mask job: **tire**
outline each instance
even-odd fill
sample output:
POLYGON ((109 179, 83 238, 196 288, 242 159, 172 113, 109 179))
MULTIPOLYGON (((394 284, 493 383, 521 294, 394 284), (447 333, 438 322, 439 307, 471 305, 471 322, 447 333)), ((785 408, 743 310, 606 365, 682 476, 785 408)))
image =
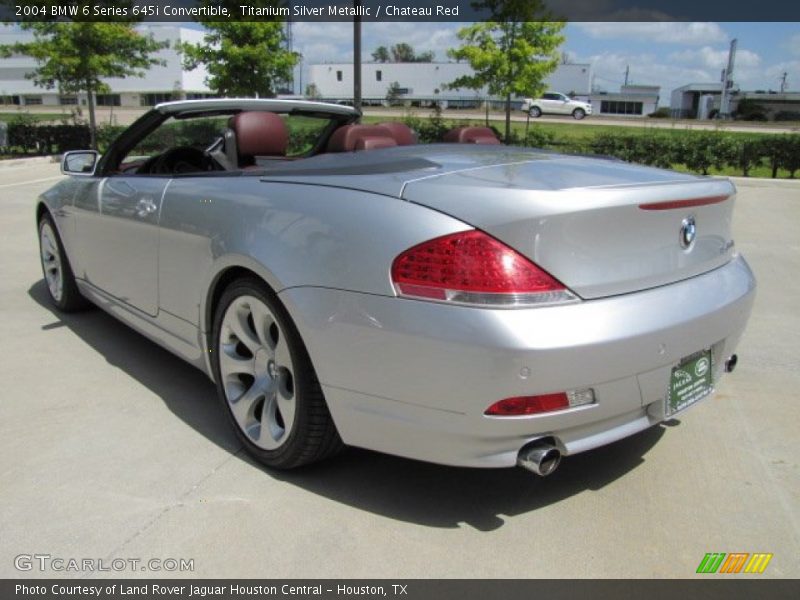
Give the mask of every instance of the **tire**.
POLYGON ((81 294, 76 284, 73 272, 55 224, 49 213, 45 213, 40 220, 38 226, 40 254, 40 260, 43 274, 51 302, 62 312, 73 312, 86 309, 91 305, 81 294))
POLYGON ((536 106, 534 106, 529 109, 529 116, 532 118, 539 118, 542 114, 542 112, 540 108, 536 106))
POLYGON ((213 327, 212 364, 218 395, 237 435, 247 451, 264 465, 278 469, 291 469, 322 460, 335 454, 343 448, 306 349, 290 317, 274 293, 259 279, 247 278, 233 282, 223 293, 216 310, 213 327))
POLYGON ((582 120, 586 115, 585 111, 581 108, 577 108, 573 111, 572 115, 574 119, 578 120, 582 120))

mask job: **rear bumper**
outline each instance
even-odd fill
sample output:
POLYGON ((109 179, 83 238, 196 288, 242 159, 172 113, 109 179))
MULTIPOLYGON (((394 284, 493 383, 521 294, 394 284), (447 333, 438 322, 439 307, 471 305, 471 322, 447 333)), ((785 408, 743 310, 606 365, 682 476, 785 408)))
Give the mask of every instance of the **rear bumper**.
POLYGON ((519 310, 478 309, 320 288, 293 288, 280 293, 306 343, 339 432, 347 444, 443 464, 483 467, 514 466, 519 449, 532 440, 550 436, 565 455, 595 448, 640 431, 664 419, 663 407, 672 367, 700 349, 711 348, 715 380, 722 374, 724 359, 732 354, 747 322, 755 295, 755 280, 745 261, 739 256, 725 266, 689 280, 641 292, 569 305, 519 310), (508 418, 487 417, 483 413, 491 403, 507 397, 547 393, 588 387, 595 389, 596 404, 550 414, 508 418))

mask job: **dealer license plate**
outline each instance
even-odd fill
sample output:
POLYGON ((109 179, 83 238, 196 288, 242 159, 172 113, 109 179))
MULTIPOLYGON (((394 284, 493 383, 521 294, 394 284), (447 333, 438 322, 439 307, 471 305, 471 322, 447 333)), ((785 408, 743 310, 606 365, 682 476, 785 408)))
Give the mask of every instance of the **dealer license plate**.
POLYGON ((681 364, 672 370, 669 395, 666 410, 667 415, 671 415, 684 409, 708 395, 712 390, 712 367, 710 351, 706 350, 684 359, 681 364))

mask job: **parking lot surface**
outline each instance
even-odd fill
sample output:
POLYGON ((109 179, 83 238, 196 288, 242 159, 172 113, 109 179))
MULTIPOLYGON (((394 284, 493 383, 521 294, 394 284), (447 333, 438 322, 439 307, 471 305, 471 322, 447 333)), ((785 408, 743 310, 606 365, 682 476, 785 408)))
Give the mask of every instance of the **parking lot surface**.
POLYGON ((759 293, 749 328, 739 348, 739 367, 720 384, 717 395, 672 422, 593 452, 566 458, 555 475, 542 480, 520 469, 478 470, 442 467, 354 449, 331 461, 288 474, 261 469, 243 453, 205 376, 98 310, 63 316, 50 308, 40 271, 34 217, 34 198, 58 178, 58 165, 41 159, 0 164, 0 325, 2 400, 0 407, 0 577, 85 577, 92 572, 20 571, 14 566, 17 555, 43 554, 66 559, 193 560, 193 571, 169 572, 129 567, 100 576, 288 577, 469 577, 692 577, 707 552, 767 552, 775 555, 762 577, 800 577, 800 401, 800 182, 740 180, 734 227, 739 250, 747 257, 759 280, 759 293))

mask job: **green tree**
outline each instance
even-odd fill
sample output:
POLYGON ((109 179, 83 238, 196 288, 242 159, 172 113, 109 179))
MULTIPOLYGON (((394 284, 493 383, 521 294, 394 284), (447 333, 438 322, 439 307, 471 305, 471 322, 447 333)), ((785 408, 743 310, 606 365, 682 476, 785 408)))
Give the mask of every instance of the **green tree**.
POLYGON ((384 46, 380 46, 372 53, 372 57, 375 62, 385 63, 390 61, 391 57, 388 49, 384 46))
POLYGON ((505 140, 509 142, 511 133, 510 120, 512 95, 529 95, 535 97, 545 91, 543 82, 546 76, 556 69, 561 58, 558 49, 565 39, 561 32, 565 25, 563 21, 556 20, 545 10, 543 0, 484 0, 477 3, 478 7, 488 11, 491 15, 491 21, 475 23, 459 30, 458 37, 463 44, 458 48, 449 50, 448 54, 452 59, 468 61, 475 73, 460 77, 448 85, 452 88, 487 89, 489 95, 505 97, 505 140))
POLYGON ((206 85, 221 96, 274 96, 278 84, 291 79, 293 71, 299 60, 300 54, 287 50, 284 28, 281 22, 258 21, 246 22, 209 21, 203 23, 207 31, 201 44, 181 43, 178 50, 183 54, 183 67, 191 71, 204 64, 208 74, 206 85))
POLYGON ((434 51, 427 51, 422 53, 414 55, 414 62, 423 63, 429 63, 434 61, 435 55, 434 51))
POLYGON ((397 62, 406 63, 411 62, 415 62, 415 52, 410 44, 402 42, 391 47, 392 61, 397 62))
POLYGON ((37 69, 29 75, 37 86, 49 89, 57 87, 64 93, 87 93, 90 130, 90 144, 95 149, 97 145, 97 139, 94 94, 106 93, 110 90, 103 78, 143 77, 146 70, 155 65, 163 65, 165 61, 150 55, 168 46, 168 42, 159 42, 136 31, 134 22, 66 22, 30 22, 21 24, 22 29, 33 32, 33 41, 0 46, 0 56, 8 57, 13 54, 21 54, 33 57, 37 63, 37 69))
POLYGON ((401 90, 399 82, 395 81, 390 84, 387 89, 386 98, 390 106, 394 106, 400 98, 401 95, 400 90, 401 90))
POLYGON ((317 85, 315 83, 311 83, 306 86, 305 91, 305 96, 310 99, 314 100, 318 100, 322 98, 322 96, 317 85))

